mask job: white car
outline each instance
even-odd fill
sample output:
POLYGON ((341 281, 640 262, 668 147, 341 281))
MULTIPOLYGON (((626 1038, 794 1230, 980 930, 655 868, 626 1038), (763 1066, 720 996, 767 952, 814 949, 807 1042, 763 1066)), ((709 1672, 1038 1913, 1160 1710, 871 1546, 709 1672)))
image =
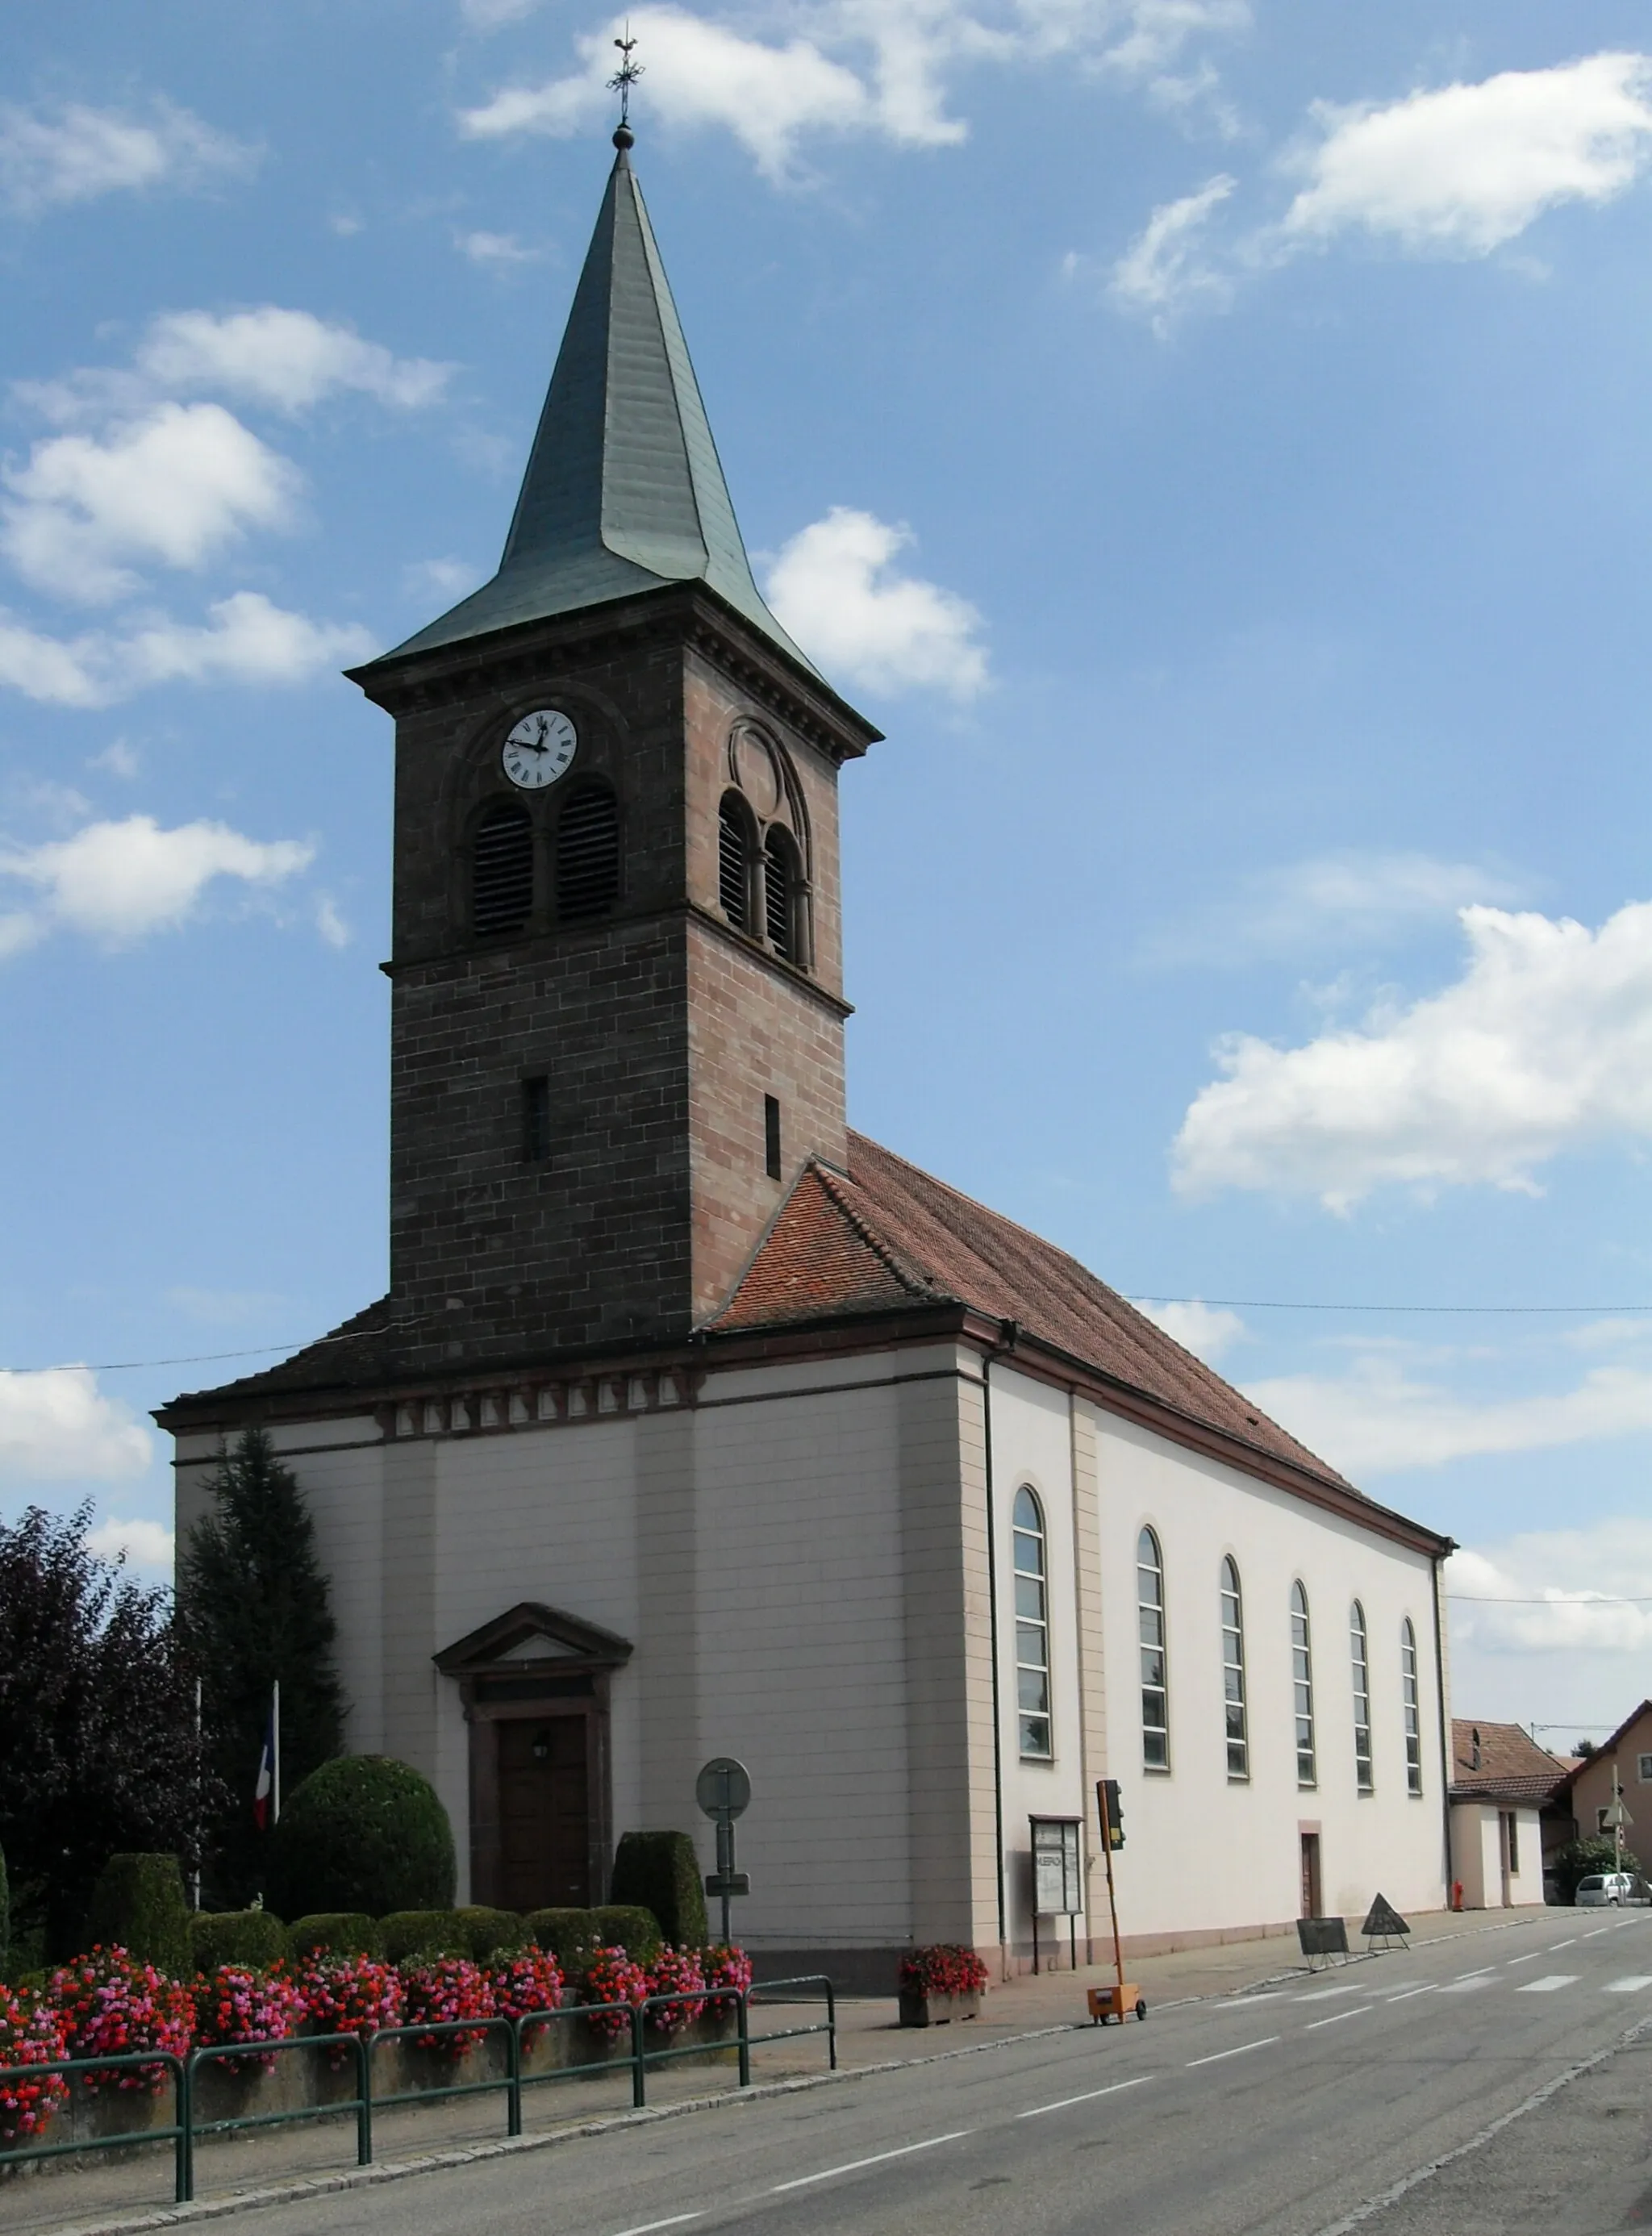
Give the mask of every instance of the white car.
POLYGON ((1575 1896, 1576 1907, 1596 1907, 1648 1904, 1649 1896, 1647 1883, 1637 1876, 1624 1871, 1588 1875, 1578 1883, 1575 1896))

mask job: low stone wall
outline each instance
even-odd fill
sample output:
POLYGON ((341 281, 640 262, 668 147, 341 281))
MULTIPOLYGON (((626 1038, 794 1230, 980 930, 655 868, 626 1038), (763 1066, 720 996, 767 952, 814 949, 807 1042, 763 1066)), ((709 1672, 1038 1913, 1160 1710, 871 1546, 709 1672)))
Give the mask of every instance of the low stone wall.
MULTIPOLYGON (((294 2045, 278 2051, 273 2068, 233 2072, 216 2062, 196 2068, 194 2083, 194 2121, 197 2133, 218 2121, 337 2105, 346 2118, 356 2093, 358 2064, 353 2052, 294 2045)), ((497 2028, 457 2056, 442 2048, 423 2049, 412 2038, 384 2043, 372 2055, 372 2094, 375 2111, 398 2095, 459 2083, 505 2079, 508 2044, 497 2028)), ((157 2093, 108 2087, 91 2091, 75 2075, 69 2098, 56 2108, 48 2130, 32 2140, 39 2143, 88 2142, 119 2134, 136 2137, 175 2123, 174 2090, 168 2075, 157 2093)), ((627 2068, 631 2041, 629 2029, 613 2040, 582 2019, 552 2016, 546 2023, 523 2027, 523 2077, 563 2071, 573 2083, 627 2068)), ((723 2008, 669 2035, 646 2027, 643 2043, 648 2051, 688 2049, 694 2054, 649 2067, 650 2075, 685 2067, 733 2066, 737 2055, 737 2014, 723 2008)), ((0 2169, 0 2179, 84 2162, 69 2155, 0 2169)), ((153 2147, 172 2149, 169 2140, 153 2147)))

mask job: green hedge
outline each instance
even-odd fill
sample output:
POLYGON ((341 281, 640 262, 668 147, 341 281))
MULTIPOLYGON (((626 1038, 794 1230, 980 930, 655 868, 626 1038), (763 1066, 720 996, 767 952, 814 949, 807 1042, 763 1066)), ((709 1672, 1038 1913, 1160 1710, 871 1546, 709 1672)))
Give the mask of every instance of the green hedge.
POLYGON ((360 1912, 314 1913, 299 1918, 286 1930, 293 1957, 301 1960, 317 1953, 383 1957, 383 1937, 378 1920, 360 1912))
POLYGON ((524 1922, 537 1947, 556 1957, 565 1979, 572 1983, 582 1976, 597 1948, 603 1944, 593 1910, 583 1908, 548 1908, 530 1912, 524 1922))
POLYGON ((619 1841, 615 1861, 611 1892, 615 1904, 640 1906, 652 1914, 665 1941, 678 1948, 701 1949, 708 1943, 708 1930, 700 1864, 691 1836, 681 1832, 626 1832, 619 1841))
POLYGON ((224 1964, 240 1964, 266 1970, 288 1956, 290 1949, 288 1932, 281 1919, 271 1911, 258 1909, 218 1913, 195 1913, 189 1921, 194 1969, 207 1973, 224 1964))
POLYGON ((464 1936, 465 1953, 478 1963, 486 1963, 497 1953, 515 1954, 530 1946, 532 1938, 525 1920, 517 1912, 480 1905, 459 1907, 452 1915, 464 1936))
POLYGON ((96 1882, 89 1909, 85 1936, 87 1945, 119 1946, 174 1979, 188 1979, 193 1969, 189 1912, 178 1861, 174 1855, 129 1853, 111 1856, 96 1882))
POLYGON ((443 1804, 428 1781, 405 1763, 381 1756, 340 1757, 319 1766, 293 1792, 271 1837, 270 1871, 273 1906, 286 1916, 339 1911, 383 1917, 397 1911, 447 1910, 452 1905, 456 1872, 452 1833, 443 1804))
POLYGON ((660 1956, 664 1942, 657 1918, 651 1910, 634 1904, 610 1904, 593 1910, 601 1946, 622 1945, 634 1962, 645 1966, 651 1965, 660 1956))
POLYGON ((386 1961, 397 1964, 413 1958, 470 1956, 469 1938, 459 1921, 457 1912, 451 1909, 405 1910, 390 1913, 379 1920, 383 1953, 386 1961))

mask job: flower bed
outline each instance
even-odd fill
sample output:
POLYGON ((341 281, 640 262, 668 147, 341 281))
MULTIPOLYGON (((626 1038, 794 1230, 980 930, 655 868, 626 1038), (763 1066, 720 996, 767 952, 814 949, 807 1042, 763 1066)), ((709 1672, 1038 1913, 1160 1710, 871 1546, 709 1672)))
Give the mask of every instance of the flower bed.
POLYGON ((698 1955, 690 1950, 675 1950, 667 1946, 647 1974, 649 1996, 672 1995, 673 2002, 654 2006, 648 2013, 648 2022, 660 2031, 672 2035, 698 2020, 706 2008, 706 1977, 698 1955))
POLYGON ((978 2014, 980 1995, 987 1988, 987 1967, 973 1950, 958 1944, 931 1944, 913 1950, 902 1959, 899 1970, 899 2021, 902 2026, 925 2026, 973 2018, 978 2014))
MULTIPOLYGON (((227 1963, 196 1978, 194 1991, 194 2046, 285 2041, 298 2034, 309 2012, 302 1988, 280 1963, 267 1970, 227 1963)), ((278 2061, 273 2055, 213 2061, 217 2068, 230 2074, 273 2070, 278 2061)))
MULTIPOLYGON (((301 1965, 297 1979, 303 1999, 306 2031, 320 2035, 353 2033, 366 2037, 401 2023, 404 2006, 403 1982, 395 1968, 369 1957, 318 1955, 301 1965)), ((343 2065, 349 2053, 340 2045, 328 2052, 331 2063, 343 2065)))
MULTIPOLYGON (((425 2022, 450 2024, 464 2020, 490 2018, 497 2011, 491 1977, 484 1969, 467 1958, 443 1956, 404 1964, 400 1969, 405 2025, 425 2022)), ((415 2036, 417 2047, 457 2059, 486 2036, 486 2028, 415 2036)))
POLYGON ((630 2007, 642 2004, 649 1992, 648 1974, 632 1961, 622 1947, 597 1949, 586 1969, 578 1999, 584 2004, 610 2006, 610 2009, 593 2012, 586 2022, 595 2030, 612 2040, 629 2030, 630 2007))
MULTIPOLYGON (((192 2044, 195 2013, 189 1989, 128 1956, 125 1949, 96 1947, 88 1955, 51 1974, 43 2001, 61 2014, 67 2058, 87 2059, 156 2049, 181 2056, 192 2044)), ((111 2086, 119 2090, 158 2092, 166 2085, 167 2068, 158 2066, 92 2071, 78 2077, 90 2094, 111 2086)))
MULTIPOLYGON (((0 1986, 0 2068, 49 2063, 66 2055, 64 2026, 61 2014, 34 1994, 0 1986)), ((0 2148, 23 2145, 38 2134, 69 2092, 63 2075, 45 2075, 37 2081, 13 2080, 0 2085, 0 2148)))

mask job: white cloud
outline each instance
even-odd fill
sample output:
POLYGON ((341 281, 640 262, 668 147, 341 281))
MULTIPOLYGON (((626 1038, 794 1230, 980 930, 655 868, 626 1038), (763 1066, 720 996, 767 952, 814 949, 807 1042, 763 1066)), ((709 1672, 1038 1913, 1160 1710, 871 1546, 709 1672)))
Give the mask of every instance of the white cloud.
POLYGON ((336 950, 341 950, 351 944, 354 935, 352 928, 330 896, 324 894, 318 897, 315 912, 316 929, 323 940, 336 950))
POLYGON ((1198 301, 1224 303, 1231 297, 1232 281, 1202 259, 1201 234, 1214 210, 1233 194, 1236 182, 1230 175, 1219 174, 1196 192, 1155 208, 1141 234, 1113 267, 1109 291, 1120 306, 1149 317, 1156 332, 1167 333, 1174 315, 1198 301))
POLYGON ((524 18, 540 4, 540 0, 460 0, 460 13, 466 25, 477 30, 487 31, 524 18))
POLYGON ((1477 1183, 1535 1193, 1534 1170, 1565 1148, 1596 1141, 1642 1142, 1652 1135, 1652 903, 1624 907, 1594 933, 1574 921, 1473 905, 1459 911, 1471 954, 1458 983, 1408 1007, 1381 1004, 1359 1029, 1334 1029, 1297 1049, 1281 1049, 1248 1034, 1233 1034, 1215 1051, 1224 1076, 1202 1088, 1188 1109, 1173 1149, 1175 1187, 1190 1195, 1228 1187, 1313 1195, 1340 1212, 1385 1184, 1426 1190, 1477 1183))
POLYGON ((1238 1343, 1251 1339, 1250 1332, 1240 1314, 1226 1307, 1214 1307, 1199 1301, 1149 1302, 1136 1299, 1135 1307, 1183 1347, 1212 1366, 1238 1343))
POLYGON ((1476 903, 1509 904, 1523 898, 1521 885, 1501 869, 1437 858, 1414 850, 1374 853, 1347 849, 1247 875, 1235 895, 1201 909, 1187 920, 1151 935, 1143 950, 1154 961, 1233 965, 1263 958, 1321 957, 1333 945, 1366 950, 1459 914, 1463 907, 1476 903))
MULTIPOLYGON (((1483 1549, 1465 1548, 1452 1556, 1445 1570, 1454 1650, 1459 1642, 1491 1653, 1550 1654, 1582 1652, 1644 1657, 1652 1647, 1652 1522, 1641 1516, 1618 1516, 1577 1528, 1526 1533, 1483 1549), (1644 1598, 1645 1605, 1622 1604, 1644 1598)), ((1617 1681, 1644 1690, 1637 1677, 1626 1674, 1617 1681)))
POLYGON ((384 345, 365 339, 346 325, 324 320, 309 312, 267 305, 249 310, 216 316, 203 311, 171 312, 155 319, 135 356, 139 372, 165 388, 211 388, 295 412, 313 405, 337 390, 359 391, 398 409, 419 408, 439 399, 452 372, 451 365, 423 358, 398 358, 384 345))
POLYGON ((148 815, 90 824, 69 838, 0 850, 0 875, 32 887, 38 897, 33 906, 6 918, 12 952, 56 929, 74 930, 110 946, 124 944, 160 930, 176 928, 194 914, 210 883, 223 877, 262 888, 278 885, 308 866, 316 851, 312 844, 289 840, 255 842, 220 823, 201 821, 163 830, 148 815))
POLYGON ((92 1369, 74 1365, 31 1374, 0 1370, 0 1484, 10 1491, 43 1482, 76 1479, 115 1481, 140 1475, 148 1468, 151 1452, 151 1438, 124 1405, 101 1394, 92 1369))
POLYGON ((1652 1428, 1652 1371, 1630 1362, 1593 1368, 1569 1389, 1482 1398, 1462 1394, 1412 1370, 1402 1350, 1373 1347, 1358 1355, 1346 1372, 1334 1375, 1299 1374, 1247 1383, 1247 1393, 1293 1434, 1355 1481, 1483 1455, 1553 1449, 1637 1434, 1652 1428))
POLYGON ((90 760, 88 766, 103 770, 124 780, 134 780, 141 773, 141 761, 135 749, 124 740, 117 739, 90 760))
POLYGON ((982 616, 964 599, 931 582, 893 571, 894 560, 916 540, 908 528, 881 522, 865 511, 838 506, 787 541, 769 570, 766 588, 768 602, 785 627, 824 668, 873 689, 936 688, 961 700, 977 694, 987 681, 987 657, 978 641, 982 616))
POLYGON ((486 570, 457 558, 448 556, 409 563, 403 570, 403 582, 410 596, 423 598, 435 596, 455 599, 477 588, 486 577, 486 570))
POLYGON ((214 176, 246 171, 256 159, 257 152, 211 128, 185 109, 159 101, 147 117, 71 102, 52 112, 31 111, 14 103, 0 103, 0 192, 14 208, 32 214, 49 206, 78 203, 115 191, 196 185, 214 176))
MULTIPOLYGON (((813 7, 772 0, 735 30, 671 5, 638 9, 628 18, 646 56, 648 112, 688 128, 720 127, 731 132, 772 177, 791 168, 799 140, 810 134, 875 133, 899 147, 956 145, 968 128, 946 110, 950 81, 971 65, 1035 66, 1065 56, 1124 79, 1155 84, 1193 39, 1242 30, 1251 20, 1246 0, 823 0, 813 7)), ((493 139, 528 131, 563 136, 588 128, 611 109, 612 43, 628 20, 620 15, 576 41, 580 67, 540 85, 508 87, 459 116, 466 136, 493 139)), ((512 0, 466 0, 487 20, 512 0)))
POLYGON ((485 268, 498 270, 539 260, 540 252, 524 246, 515 234, 478 230, 455 235, 455 247, 470 260, 485 268))
POLYGON ((111 704, 142 688, 171 681, 297 685, 318 672, 364 661, 376 649, 373 638, 361 625, 319 622, 275 605, 261 593, 241 591, 211 604, 206 627, 157 619, 119 633, 99 631, 62 641, 32 630, 0 610, 0 681, 37 700, 85 708, 111 704))
POLYGON ((1316 104, 1313 113, 1324 137, 1295 161, 1306 178, 1280 227, 1283 247, 1321 242, 1353 227, 1393 239, 1415 253, 1482 256, 1524 231, 1543 211, 1566 201, 1604 202, 1624 192, 1652 158, 1652 59, 1636 53, 1606 52, 1547 69, 1503 72, 1480 82, 1417 91, 1388 106, 1316 104))
POLYGON ((164 403, 138 419, 114 429, 105 440, 84 434, 62 434, 36 444, 26 465, 4 469, 5 498, 0 504, 0 545, 16 569, 35 585, 76 598, 102 602, 131 590, 138 580, 126 562, 138 557, 176 568, 195 568, 251 527, 281 527, 290 519, 297 486, 296 471, 221 406, 213 403, 164 403))
POLYGON ((141 1517, 123 1518, 109 1517, 89 1531, 85 1542, 89 1550, 102 1560, 115 1561, 123 1557, 131 1566, 169 1571, 174 1563, 174 1540, 173 1532, 159 1522, 141 1517))

